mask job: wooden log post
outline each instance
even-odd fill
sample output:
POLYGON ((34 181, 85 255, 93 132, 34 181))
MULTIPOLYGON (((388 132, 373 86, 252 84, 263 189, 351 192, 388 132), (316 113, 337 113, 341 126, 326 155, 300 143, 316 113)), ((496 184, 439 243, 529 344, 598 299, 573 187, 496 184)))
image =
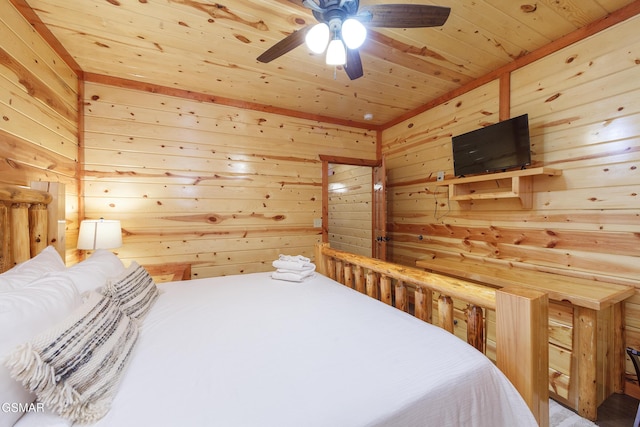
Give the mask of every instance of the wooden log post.
POLYGON ((540 427, 548 427, 549 423, 548 348, 548 295, 536 290, 517 287, 509 287, 496 290, 496 363, 498 367, 507 377, 519 392, 533 413, 540 427))
POLYGON ((364 277, 364 270, 362 266, 358 265, 356 266, 355 275, 355 288, 358 292, 362 293, 366 293, 366 289, 364 277))
POLYGON ((335 271, 336 269, 335 276, 336 274, 335 280, 344 285, 345 284, 344 277, 344 265, 342 261, 340 260, 336 260, 335 271))
POLYGON ((38 203, 36 204, 32 204, 29 209, 29 223, 30 257, 34 257, 47 247, 48 243, 48 223, 49 219, 48 217, 47 206, 43 204, 38 203))
POLYGON ((392 291, 391 293, 392 285, 392 279, 388 276, 382 275, 380 279, 380 300, 388 305, 392 305, 392 291))
POLYGON ((366 294, 372 298, 379 299, 378 280, 378 276, 376 272, 372 271, 368 271, 366 275, 366 294))
POLYGON ((10 221, 8 209, 5 203, 0 203, 0 273, 10 269, 13 264, 10 249, 10 221))
POLYGON ((474 305, 469 305, 466 310, 467 320, 467 342, 474 347, 483 353, 485 352, 485 325, 483 311, 481 307, 474 305))
POLYGON ((440 295, 438 302, 438 309, 439 323, 440 327, 452 333, 454 332, 454 306, 451 297, 444 295, 440 295))
POLYGON ((329 258, 327 261, 327 276, 332 279, 336 281, 336 262, 334 258, 329 258))
POLYGON ((398 280, 395 286, 395 307, 400 310, 407 312, 408 305, 407 302, 407 291, 405 286, 402 281, 398 280))
MULTIPOLYGON (((40 234, 40 239, 44 241, 44 248, 47 244, 47 221, 46 210, 44 214, 46 219, 42 220, 43 213, 39 212, 34 214, 38 218, 35 230, 30 224, 29 205, 39 205, 43 207, 51 202, 53 198, 48 192, 13 186, 0 185, 0 198, 3 202, 1 223, 2 231, 2 271, 6 270, 14 265, 29 259, 38 253, 31 253, 31 242, 30 231, 36 234, 40 234)), ((42 247, 38 246, 36 252, 42 247)))
POLYGON ((48 215, 47 240, 47 245, 53 245, 60 255, 63 260, 66 258, 66 219, 65 184, 57 182, 35 181, 30 183, 31 190, 38 190, 46 192, 53 198, 47 208, 48 215))
POLYGON ((428 289, 424 289, 420 287, 416 287, 414 295, 415 313, 415 317, 432 324, 432 301, 433 295, 432 291, 428 289))
POLYGON ((350 288, 354 288, 353 278, 353 274, 352 265, 348 263, 344 266, 344 284, 350 288))
POLYGON ((11 235, 13 264, 17 264, 30 259, 29 216, 28 212, 29 204, 25 203, 13 203, 11 206, 11 235))
POLYGON ((316 243, 314 251, 314 262, 316 266, 316 271, 321 274, 326 275, 328 270, 327 261, 327 256, 325 256, 323 252, 323 248, 329 247, 329 243, 316 243))

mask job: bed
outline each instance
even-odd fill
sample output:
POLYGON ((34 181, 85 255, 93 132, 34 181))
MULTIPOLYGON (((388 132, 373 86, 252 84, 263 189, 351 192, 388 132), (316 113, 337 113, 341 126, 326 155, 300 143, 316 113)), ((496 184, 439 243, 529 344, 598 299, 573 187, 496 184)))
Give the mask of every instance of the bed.
MULTIPOLYGON (((506 291, 501 295, 465 282, 445 279, 416 270, 332 250, 326 245, 317 245, 315 260, 318 272, 300 282, 273 279, 270 272, 154 284, 137 263, 124 267, 111 252, 97 251, 81 264, 61 268, 50 247, 35 250, 27 264, 46 256, 49 271, 39 278, 30 277, 16 289, 3 291, 0 275, 0 319, 3 296, 22 293, 34 286, 45 292, 56 286, 65 289, 66 308, 87 318, 91 303, 112 315, 117 345, 94 352, 108 354, 97 377, 108 386, 92 391, 100 404, 71 413, 79 419, 97 427, 152 425, 157 426, 419 426, 424 425, 521 426, 548 425, 548 405, 537 369, 541 355, 538 328, 527 334, 527 326, 536 325, 545 308, 545 296, 506 291), (497 332, 497 365, 469 344, 444 329, 425 322, 431 315, 431 304, 421 303, 430 292, 440 292, 442 299, 441 325, 447 325, 447 297, 466 296, 474 307, 484 307, 505 313, 511 326, 497 332), (115 379, 103 374, 106 366, 114 366, 115 379), (406 298, 407 287, 417 294, 415 298, 406 298), (404 311, 414 304, 416 317, 404 311), (525 328, 514 334, 513 323, 525 328)), ((10 350, 5 363, 10 371, 35 352, 70 338, 58 331, 76 329, 75 323, 59 313, 54 333, 49 322, 47 333, 31 328, 27 353, 10 350)), ((26 406, 18 418, 8 407, 16 426, 71 425, 70 421, 41 406, 26 406)), ((469 328, 475 347, 483 347, 482 327, 469 328)), ((78 329, 107 329, 90 323, 78 329)), ((85 390, 93 388, 80 380, 85 390)))

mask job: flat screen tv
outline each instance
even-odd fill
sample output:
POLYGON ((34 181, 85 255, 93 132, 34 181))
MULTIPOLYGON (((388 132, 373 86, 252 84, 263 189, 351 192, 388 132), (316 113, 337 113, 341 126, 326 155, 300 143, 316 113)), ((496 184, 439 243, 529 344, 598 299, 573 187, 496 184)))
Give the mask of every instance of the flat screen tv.
POLYGON ((453 137, 452 141, 454 168, 454 175, 460 176, 499 171, 516 168, 523 168, 531 163, 530 142, 528 120, 528 113, 495 124, 453 137))

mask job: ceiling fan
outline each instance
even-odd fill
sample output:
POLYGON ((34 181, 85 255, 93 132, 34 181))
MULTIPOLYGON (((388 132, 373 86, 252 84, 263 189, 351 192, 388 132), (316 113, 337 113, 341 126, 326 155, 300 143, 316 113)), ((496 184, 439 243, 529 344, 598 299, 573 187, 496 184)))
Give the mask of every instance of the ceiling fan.
MULTIPOLYGON (((363 69, 358 49, 366 39, 366 27, 403 28, 433 27, 443 25, 449 16, 450 8, 430 5, 408 4, 377 4, 365 6, 359 11, 359 0, 303 0, 301 4, 310 9, 319 23, 305 27, 289 35, 271 47, 256 59, 261 62, 267 63, 283 55, 305 42, 312 52, 319 54, 326 50, 326 61, 328 65, 343 66, 349 78, 353 80, 363 76, 363 69)), ((297 4, 301 1, 290 0, 297 4)))

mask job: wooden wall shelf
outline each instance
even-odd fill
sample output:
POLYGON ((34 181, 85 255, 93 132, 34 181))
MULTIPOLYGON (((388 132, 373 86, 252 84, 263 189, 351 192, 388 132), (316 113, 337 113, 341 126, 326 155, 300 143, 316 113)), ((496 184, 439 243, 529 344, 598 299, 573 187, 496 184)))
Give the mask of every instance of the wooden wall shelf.
POLYGON ((492 199, 515 198, 519 199, 524 209, 531 209, 533 200, 533 177, 539 175, 558 176, 562 174, 561 170, 544 167, 535 168, 467 177, 444 180, 439 183, 443 185, 449 186, 449 199, 458 201, 463 208, 468 208, 472 200, 492 199), (475 191, 472 184, 492 180, 511 180, 511 187, 506 186, 492 191, 475 191))

